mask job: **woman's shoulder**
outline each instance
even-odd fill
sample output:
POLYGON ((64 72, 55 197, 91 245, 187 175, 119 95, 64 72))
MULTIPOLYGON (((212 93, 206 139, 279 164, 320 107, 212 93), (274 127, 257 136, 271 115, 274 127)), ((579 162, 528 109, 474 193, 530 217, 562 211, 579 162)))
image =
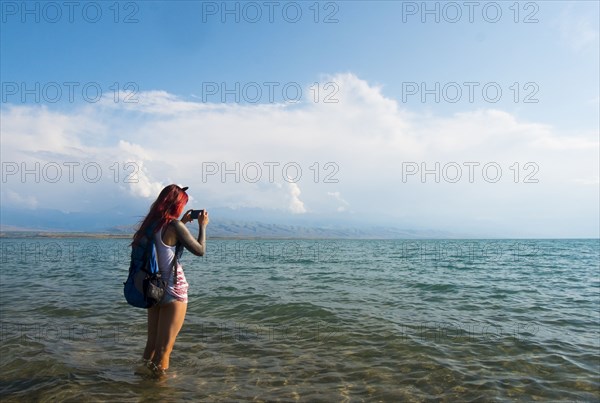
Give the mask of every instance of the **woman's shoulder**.
POLYGON ((187 228, 184 223, 177 219, 172 219, 168 224, 166 229, 170 230, 176 234, 181 234, 183 230, 184 231, 188 229, 187 228))
POLYGON ((170 221, 167 226, 172 228, 176 228, 185 227, 185 226, 181 221, 177 219, 174 219, 170 221))
POLYGON ((165 245, 170 246, 174 246, 179 240, 179 236, 180 230, 178 229, 179 225, 184 225, 178 220, 172 220, 166 224, 163 228, 162 235, 162 240, 165 245))

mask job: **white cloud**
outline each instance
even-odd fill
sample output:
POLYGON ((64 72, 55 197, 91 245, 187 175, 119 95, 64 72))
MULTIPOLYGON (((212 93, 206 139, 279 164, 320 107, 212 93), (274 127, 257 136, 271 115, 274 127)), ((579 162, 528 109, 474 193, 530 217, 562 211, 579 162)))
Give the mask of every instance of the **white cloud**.
POLYGON ((301 201, 299 197, 301 193, 300 189, 297 183, 290 182, 286 182, 286 186, 288 191, 289 206, 288 204, 289 211, 295 214, 299 214, 306 213, 306 209, 303 202, 301 201))
POLYGON ((340 193, 341 192, 338 191, 334 192, 327 192, 327 195, 331 196, 341 203, 342 204, 337 207, 337 211, 340 212, 346 211, 347 207, 350 205, 347 201, 342 198, 340 193))
POLYGON ((163 183, 151 180, 148 173, 143 161, 138 161, 128 166, 130 170, 127 176, 131 176, 131 182, 126 182, 129 186, 129 190, 132 195, 147 198, 155 198, 168 183, 163 183))
POLYGON ((154 198, 161 191, 163 187, 169 184, 160 181, 152 180, 152 176, 145 165, 146 161, 150 162, 153 159, 150 153, 141 146, 124 140, 120 140, 117 149, 117 156, 114 158, 116 162, 123 161, 120 174, 124 179, 118 181, 124 184, 132 195, 145 198, 154 198))
MULTIPOLYGON (((520 200, 524 209, 545 205, 550 193, 568 203, 571 197, 590 197, 569 190, 575 178, 587 178, 598 166, 598 134, 593 132, 563 133, 542 122, 527 122, 499 109, 467 110, 448 117, 415 114, 400 107, 398 102, 383 95, 380 88, 348 73, 324 78, 340 87, 335 96, 339 103, 315 103, 258 105, 207 104, 184 100, 163 91, 141 92, 137 104, 103 102, 66 112, 53 111, 45 107, 4 105, 2 128, 2 161, 55 163, 80 162, 73 184, 64 180, 57 183, 22 183, 18 175, 10 176, 1 188, 4 199, 19 204, 7 191, 16 193, 24 200, 35 200, 49 209, 106 208, 125 199, 146 203, 170 182, 190 186, 188 193, 204 206, 254 207, 285 210, 295 214, 329 211, 333 198, 339 211, 347 211, 350 199, 354 209, 386 212, 401 217, 466 222, 477 216, 492 216, 503 222, 512 220, 505 208, 508 201, 520 200), (403 183, 402 162, 436 163, 477 161, 482 165, 492 160, 503 167, 501 183, 491 184, 483 181, 479 172, 476 183, 403 183), (511 169, 518 161, 520 178, 529 173, 522 171, 525 163, 534 161, 539 167, 539 184, 534 188, 514 183, 511 169), (81 166, 93 161, 102 167, 103 179, 92 183, 81 180, 81 166), (285 163, 294 163, 302 168, 298 183, 287 183, 284 178, 295 171, 283 172, 285 163), (253 162, 262 167, 261 178, 255 182, 246 180, 253 162), (231 174, 221 180, 221 163, 237 171, 238 183, 231 174), (216 162, 219 173, 202 177, 208 162, 216 162), (274 162, 272 178, 265 163, 274 162), (137 182, 124 181, 134 171, 137 182)), ((549 210, 540 214, 562 214, 562 210, 549 210)))

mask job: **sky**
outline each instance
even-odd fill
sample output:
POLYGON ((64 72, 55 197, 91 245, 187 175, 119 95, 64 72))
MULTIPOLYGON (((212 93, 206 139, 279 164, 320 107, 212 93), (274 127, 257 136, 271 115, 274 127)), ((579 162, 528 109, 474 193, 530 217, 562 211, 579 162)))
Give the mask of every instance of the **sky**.
POLYGON ((5 227, 15 223, 10 216, 21 215, 20 227, 37 228, 35 211, 55 210, 78 215, 105 211, 106 227, 137 221, 164 186, 174 183, 190 187, 190 208, 247 210, 249 221, 257 210, 296 223, 308 222, 386 225, 402 228, 440 230, 485 237, 599 237, 599 48, 599 3, 595 1, 484 2, 336 1, 213 2, 209 1, 36 2, 4 1, 0 3, 1 158, 2 166, 0 221, 5 227))

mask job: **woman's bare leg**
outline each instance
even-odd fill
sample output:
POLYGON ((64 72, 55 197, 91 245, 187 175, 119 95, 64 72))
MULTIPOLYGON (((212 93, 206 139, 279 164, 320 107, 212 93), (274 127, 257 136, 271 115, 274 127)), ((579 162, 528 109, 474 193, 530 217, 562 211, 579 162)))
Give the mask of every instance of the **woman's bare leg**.
POLYGON ((177 336, 183 325, 187 308, 187 303, 178 301, 174 301, 160 307, 158 318, 157 333, 153 349, 154 353, 151 358, 153 363, 165 371, 169 366, 169 359, 177 336))
POLYGON ((148 309, 148 317, 147 336, 147 340, 143 355, 143 359, 150 360, 155 356, 155 347, 157 339, 158 331, 160 308, 162 308, 158 305, 156 305, 148 309))

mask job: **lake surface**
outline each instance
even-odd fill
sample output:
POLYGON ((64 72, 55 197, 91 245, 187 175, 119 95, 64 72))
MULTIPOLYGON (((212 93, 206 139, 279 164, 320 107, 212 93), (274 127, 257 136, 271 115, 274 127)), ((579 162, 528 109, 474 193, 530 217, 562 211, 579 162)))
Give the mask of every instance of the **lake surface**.
POLYGON ((0 308, 0 398, 3 402, 32 401, 277 401, 506 401, 511 400, 600 401, 600 240, 327 240, 323 241, 239 240, 210 240, 207 255, 201 259, 185 251, 181 262, 190 285, 188 312, 171 357, 170 376, 159 382, 133 373, 146 341, 146 311, 128 305, 121 294, 129 263, 129 240, 99 239, 1 239, 0 308))

